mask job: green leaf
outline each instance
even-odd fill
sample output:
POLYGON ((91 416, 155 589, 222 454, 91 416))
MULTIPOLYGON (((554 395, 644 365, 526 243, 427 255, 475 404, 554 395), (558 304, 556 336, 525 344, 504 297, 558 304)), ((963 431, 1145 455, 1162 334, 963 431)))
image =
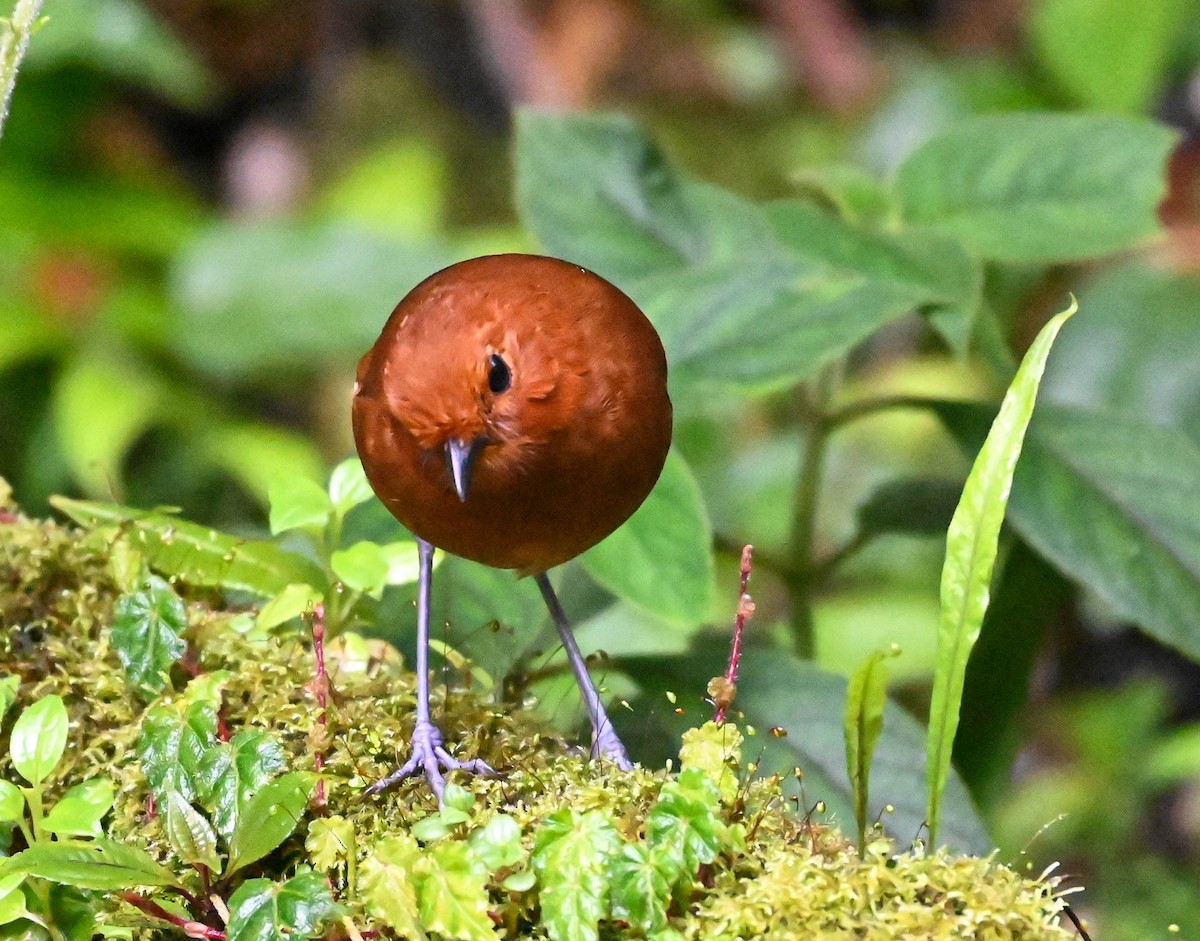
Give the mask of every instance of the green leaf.
POLYGON ((256 626, 263 630, 269 630, 312 611, 315 605, 323 600, 324 595, 308 584, 291 584, 286 587, 259 610, 255 620, 256 626))
POLYGON ((94 357, 80 357, 70 364, 58 381, 54 397, 54 423, 60 446, 73 474, 85 491, 95 495, 111 493, 123 478, 122 461, 127 450, 140 435, 161 418, 167 397, 160 380, 125 364, 94 357))
MULTIPOLYGON (((310 824, 305 843, 305 847, 312 865, 318 870, 326 872, 356 856, 357 839, 352 821, 340 815, 332 815, 325 817, 317 817, 310 824)), ((360 878, 359 888, 362 892, 363 883, 360 878)))
POLYGON ((25 800, 20 788, 8 781, 0 780, 0 822, 19 822, 24 818, 25 800))
POLYGON ((92 778, 69 789, 48 812, 42 822, 42 828, 51 833, 70 836, 100 836, 100 822, 112 807, 114 799, 114 786, 108 778, 92 778))
POLYGON ((515 163, 518 213, 550 254, 569 258, 617 282, 698 262, 708 253, 708 223, 678 174, 650 138, 631 119, 616 115, 562 115, 523 109, 517 112, 515 163))
POLYGON ((473 854, 491 872, 516 866, 525 856, 521 840, 521 826, 514 817, 502 813, 494 815, 484 826, 474 830, 469 837, 469 845, 473 854))
POLYGON ((1176 136, 1170 130, 1147 121, 1100 115, 1030 113, 978 116, 959 123, 928 140, 907 159, 898 172, 895 188, 909 223, 926 225, 958 239, 986 259, 1043 264, 1091 258, 1140 245, 1160 233, 1155 210, 1165 193, 1164 164, 1176 136))
POLYGON ((182 862, 190 866, 204 865, 215 874, 220 874, 221 860, 217 852, 217 833, 209 821, 175 790, 169 790, 163 805, 166 835, 172 849, 182 862))
POLYGON ((612 888, 611 893, 612 917, 635 926, 647 936, 667 926, 667 906, 671 899, 670 879, 674 876, 673 867, 664 866, 664 858, 645 843, 624 844, 610 863, 612 888))
POLYGON ((406 834, 398 833, 379 840, 371 849, 360 865, 359 891, 367 912, 389 926, 401 937, 420 938, 424 935, 418 903, 416 866, 423 856, 415 840, 406 834))
POLYGON ((50 920, 56 925, 67 941, 91 941, 98 933, 96 929, 98 918, 97 906, 95 900, 89 893, 70 885, 55 885, 50 887, 49 896, 49 910, 50 920))
POLYGON ((685 461, 673 449, 653 492, 625 525, 581 557, 584 568, 597 582, 623 599, 633 603, 660 617, 679 623, 700 622, 709 614, 716 593, 711 528, 699 487, 685 461))
POLYGON ((118 601, 113 621, 111 640, 125 670, 127 679, 147 702, 169 685, 169 669, 186 653, 187 645, 182 636, 188 627, 184 603, 169 584, 157 576, 149 576, 133 594, 123 595, 118 601))
MULTIPOLYGON (((417 544, 410 540, 385 544, 379 547, 387 566, 385 581, 386 585, 401 585, 415 583, 419 576, 419 552, 417 544)), ((437 567, 438 561, 436 557, 434 567, 437 567)))
POLYGON ((969 475, 947 536, 947 549, 941 584, 941 612, 928 738, 928 799, 926 816, 931 844, 936 846, 941 800, 949 772, 953 741, 957 729, 967 660, 980 631, 987 606, 998 541, 1013 478, 1045 364, 1056 335, 1077 308, 1074 302, 1044 327, 1025 356, 969 475))
POLYGON ((0 879, 0 925, 8 924, 27 915, 24 892, 20 888, 26 877, 23 873, 14 873, 0 879))
POLYGON ((893 533, 931 536, 944 534, 950 524, 962 487, 961 482, 931 477, 912 477, 889 481, 877 487, 857 510, 858 529, 861 535, 869 537, 893 533))
POLYGON ((329 497, 337 514, 343 515, 356 506, 372 498, 374 493, 366 477, 361 461, 356 457, 350 457, 338 464, 334 469, 330 477, 329 488, 329 497))
POLYGON ((429 239, 439 234, 445 221, 449 181, 443 149, 433 140, 422 134, 389 141, 359 157, 334 180, 320 200, 322 210, 332 218, 351 219, 378 233, 413 239, 429 239))
POLYGON ((307 772, 290 772, 264 786, 251 796, 245 805, 230 843, 230 857, 227 871, 229 875, 273 851, 295 830, 306 810, 308 796, 315 784, 315 776, 307 772))
MULTIPOLYGON (((754 753, 761 774, 780 773, 788 777, 796 766, 804 769, 804 797, 809 802, 824 800, 833 819, 850 820, 854 817, 852 790, 846 768, 843 718, 848 684, 845 679, 778 650, 748 650, 744 653, 736 703, 747 723, 761 729, 781 727, 790 734, 782 738, 760 736, 754 753)), ((871 770, 872 791, 896 809, 883 820, 886 831, 905 844, 921 831, 926 811, 924 795, 925 770, 924 745, 927 729, 890 700, 884 707, 884 725, 871 770)), ((994 846, 959 776, 952 770, 944 800, 944 843, 967 853, 986 853, 994 846)), ((793 780, 791 794, 800 794, 793 780)))
POLYGON ((212 464, 223 469, 240 482, 264 505, 269 505, 271 485, 278 476, 280 467, 288 467, 288 473, 301 478, 316 479, 325 473, 325 463, 312 441, 295 433, 265 423, 215 420, 206 423, 195 440, 212 464))
POLYGON ((293 941, 321 937, 327 925, 343 911, 334 900, 329 883, 319 874, 309 871, 300 873, 281 884, 265 879, 246 880, 229 899, 228 941, 293 941))
POLYGON ((708 777, 717 788, 722 801, 733 802, 741 786, 741 748, 743 741, 742 733, 736 726, 709 721, 699 727, 690 729, 683 734, 679 757, 681 771, 698 770, 708 777))
POLYGON ((1144 112, 1167 80, 1166 68, 1194 9, 1186 0, 1163 0, 1150 4, 1133 4, 1118 0, 1042 0, 1031 7, 1026 24, 1038 63, 1077 102, 1087 108, 1107 111, 1144 112))
POLYGON ((133 886, 179 886, 179 880, 172 872, 159 864, 142 849, 105 838, 97 838, 84 842, 66 841, 39 843, 0 863, 0 873, 7 874, 16 872, 79 888, 110 892, 128 889, 133 886))
POLYGON ((335 551, 330 558, 330 565, 334 573, 347 588, 377 596, 386 583, 389 572, 389 564, 380 545, 369 541, 359 541, 347 549, 335 551))
POLYGON ((886 700, 887 676, 886 659, 898 655, 900 647, 893 645, 892 649, 876 651, 869 655, 851 677, 847 693, 844 725, 847 771, 851 784, 860 854, 864 851, 869 820, 869 794, 870 774, 876 746, 882 733, 886 700))
POLYGON ((399 299, 431 273, 453 260, 444 249, 372 233, 363 227, 340 220, 298 224, 271 220, 267 222, 219 222, 202 231, 173 259, 172 292, 178 319, 171 346, 189 365, 209 375, 256 378, 276 372, 313 376, 319 363, 359 356, 376 340, 387 316, 399 299))
MULTIPOLYGON (((17 693, 20 683, 20 676, 15 674, 0 678, 0 719, 7 715, 8 711, 17 700, 17 693)), ((0 477, 0 484, 4 480, 0 477)), ((0 486, 0 491, 4 488, 0 486)))
POLYGON ((608 916, 610 905, 610 861, 621 851, 622 841, 608 814, 594 809, 581 814, 564 807, 545 818, 536 831, 531 863, 539 882, 542 923, 552 941, 597 941, 599 921, 608 916))
POLYGON ((56 495, 49 500, 55 508, 84 527, 117 524, 151 566, 161 573, 198 587, 218 587, 246 591, 259 596, 273 596, 292 583, 324 584, 324 576, 319 567, 308 559, 269 542, 246 540, 164 514, 134 510, 116 505, 73 500, 56 495))
POLYGON ((210 747, 203 753, 197 771, 201 801, 212 811, 212 818, 217 830, 227 841, 232 839, 250 796, 264 786, 271 777, 283 770, 285 763, 283 747, 271 734, 262 729, 246 728, 237 732, 230 741, 210 747))
POLYGON ((195 800, 202 785, 199 773, 202 759, 207 749, 216 744, 217 709, 212 701, 196 701, 153 705, 143 714, 138 745, 138 754, 143 771, 157 799, 162 803, 170 792, 176 791, 187 801, 195 800))
POLYGON ((24 710, 14 724, 10 739, 10 754, 13 768, 34 787, 39 786, 55 768, 64 753, 68 735, 68 714, 62 699, 56 695, 47 695, 24 710))
POLYGON ((313 480, 291 474, 277 477, 269 485, 270 517, 270 530, 274 536, 292 529, 308 529, 321 530, 328 524, 333 510, 333 504, 328 493, 313 480))
POLYGON ((49 27, 39 31, 37 41, 31 45, 29 63, 44 69, 86 63, 124 81, 164 96, 178 105, 195 105, 203 101, 211 82, 191 49, 171 33, 142 5, 131 0, 57 0, 49 27))
POLYGON ((652 850, 658 865, 671 884, 680 884, 693 878, 701 864, 712 862, 721 850, 726 834, 726 828, 722 820, 719 792, 715 783, 702 769, 683 770, 677 778, 669 780, 663 785, 656 802, 647 816, 645 825, 647 842, 652 850))
MULTIPOLYGON (((1195 510, 1196 481, 1200 479, 1200 448, 1186 436, 1171 429, 1130 418, 1084 410, 1038 406, 1014 485, 1008 513, 1015 528, 1036 550, 1107 603, 1120 616, 1138 624, 1162 642, 1200 660, 1200 537, 1195 510)), ((978 413, 939 409, 960 442, 971 440, 967 417, 978 419, 978 413)))
POLYGON ((463 941, 496 941, 496 929, 488 915, 490 903, 487 887, 488 869, 471 853, 467 844, 459 841, 443 841, 432 846, 422 857, 417 866, 419 907, 422 926, 428 931, 463 941))

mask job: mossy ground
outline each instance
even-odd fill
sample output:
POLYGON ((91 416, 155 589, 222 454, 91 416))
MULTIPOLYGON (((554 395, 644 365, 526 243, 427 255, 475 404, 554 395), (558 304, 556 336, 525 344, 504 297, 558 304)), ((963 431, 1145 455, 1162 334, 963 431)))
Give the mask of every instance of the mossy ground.
MULTIPOLYGON (((722 813, 734 840, 672 904, 666 938, 883 939, 895 938, 1064 939, 1075 935, 1058 923, 1062 905, 1054 881, 1030 880, 992 859, 899 850, 884 838, 871 842, 863 856, 837 831, 798 817, 772 780, 743 781, 734 748, 714 770, 702 736, 692 742, 693 760, 722 776, 722 813)), ((71 712, 71 742, 60 785, 66 786, 100 773, 114 779, 118 794, 109 834, 147 847, 168 863, 173 859, 158 816, 148 812, 148 791, 135 753, 143 702, 126 686, 121 665, 107 640, 119 591, 110 569, 114 533, 86 533, 18 515, 0 496, 0 672, 21 676, 17 709, 50 692, 61 694, 71 712)), ((413 724, 414 682, 393 653, 364 661, 336 642, 330 644, 329 670, 333 683, 327 728, 318 721, 311 642, 300 632, 270 637, 245 633, 246 616, 212 607, 212 596, 192 598, 188 607, 193 654, 185 661, 191 673, 226 670, 220 719, 230 731, 251 725, 271 731, 285 746, 291 769, 311 770, 321 754, 327 799, 312 814, 346 821, 354 830, 351 869, 371 855, 373 846, 435 812, 437 804, 422 780, 411 781, 379 797, 363 798, 362 786, 393 769, 413 724)), ((628 774, 572 756, 559 736, 524 709, 494 703, 467 689, 435 701, 435 712, 450 742, 460 743, 460 753, 482 757, 503 774, 461 782, 475 795, 475 823, 502 812, 519 821, 527 844, 538 822, 562 808, 603 811, 624 838, 636 840, 669 772, 640 769, 628 774)), ((283 878, 300 862, 326 870, 356 929, 392 933, 365 912, 347 882, 348 859, 308 857, 304 822, 290 841, 252 870, 254 875, 283 878)), ((488 885, 498 932, 509 937, 546 937, 534 895, 488 885)), ((607 919, 600 925, 600 937, 640 937, 639 926, 607 919)), ((114 902, 108 918, 146 930, 151 922, 114 902)), ((0 775, 13 777, 4 757, 0 775)))

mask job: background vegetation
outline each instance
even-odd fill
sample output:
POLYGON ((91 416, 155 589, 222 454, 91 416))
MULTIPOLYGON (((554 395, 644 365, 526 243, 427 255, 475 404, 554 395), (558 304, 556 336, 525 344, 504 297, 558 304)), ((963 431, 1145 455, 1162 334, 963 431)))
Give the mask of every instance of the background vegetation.
MULTIPOLYGON (((769 768, 804 767, 806 795, 853 819, 840 765, 843 680, 877 648, 901 646, 890 670, 894 700, 920 717, 928 710, 944 530, 988 411, 950 406, 956 398, 994 402, 1037 329, 1074 289, 1082 307, 1056 345, 1014 494, 992 610, 971 664, 955 758, 967 789, 952 790, 942 837, 966 848, 1026 852, 1035 871, 1056 858, 1089 889, 1077 902, 1099 938, 1200 934, 1200 670, 1200 285, 1197 281, 1193 130, 1200 3, 1057 0, 1034 2, 669 4, 571 0, 535 4, 48 0, 0 144, 0 470, 27 511, 45 514, 51 493, 181 507, 186 517, 250 536, 267 532, 269 484, 280 467, 317 480, 349 452, 348 394, 355 364, 402 293, 438 266, 482 252, 546 249, 592 266, 634 295, 660 326, 673 363, 677 450, 653 505, 621 539, 560 574, 583 647, 608 652, 607 687, 630 701, 635 754, 659 762, 678 738, 665 730, 707 718, 704 683, 721 669, 743 542, 756 544, 755 615, 738 699, 769 768), (556 118, 518 104, 608 115, 556 118), (1051 108, 1073 118, 988 117, 1051 108), (1174 139, 1138 116, 1175 125, 1174 139)), ((532 585, 449 559, 437 579, 444 643, 566 728, 576 726, 576 705, 532 585)), ((905 842, 920 833, 919 727, 895 706, 881 745, 872 793, 896 805, 888 826, 905 842)), ((368 505, 348 514, 338 543, 399 536, 387 515, 368 505)), ((380 602, 377 628, 404 648, 413 624, 403 587, 380 602)))

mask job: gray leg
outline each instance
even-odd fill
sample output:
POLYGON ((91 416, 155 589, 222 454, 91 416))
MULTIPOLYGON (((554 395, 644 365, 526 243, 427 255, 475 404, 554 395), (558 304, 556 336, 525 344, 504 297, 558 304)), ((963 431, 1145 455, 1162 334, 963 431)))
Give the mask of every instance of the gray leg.
POLYGON ((546 573, 539 573, 535 579, 554 621, 569 660, 593 727, 593 755, 612 760, 621 770, 631 770, 633 766, 605 711, 601 697, 591 678, 584 658, 581 653, 561 605, 553 589, 546 573))
POLYGON ((417 704, 416 721, 412 738, 412 754, 404 765, 391 774, 366 788, 368 794, 379 793, 421 769, 441 804, 445 784, 443 770, 461 770, 478 774, 492 775, 496 772, 480 758, 464 762, 455 759, 444 749, 442 732, 432 723, 430 715, 428 651, 433 545, 418 538, 419 557, 417 656, 416 668, 417 682, 417 704))

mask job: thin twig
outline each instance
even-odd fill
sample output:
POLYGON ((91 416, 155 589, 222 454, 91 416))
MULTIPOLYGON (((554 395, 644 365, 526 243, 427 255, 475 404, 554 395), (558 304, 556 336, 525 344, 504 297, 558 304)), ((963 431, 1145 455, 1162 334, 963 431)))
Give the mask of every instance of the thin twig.
POLYGON ((736 686, 742 652, 743 638, 746 622, 753 616, 755 605, 747 591, 752 570, 753 546, 747 545, 742 549, 739 586, 739 600, 735 619, 731 650, 727 671, 723 677, 709 684, 709 692, 715 704, 714 721, 718 724, 724 724, 727 710, 736 695, 736 686))
POLYGON ((43 0, 18 0, 12 15, 0 28, 0 136, 8 116, 18 68, 27 51, 31 34, 38 22, 43 0))

